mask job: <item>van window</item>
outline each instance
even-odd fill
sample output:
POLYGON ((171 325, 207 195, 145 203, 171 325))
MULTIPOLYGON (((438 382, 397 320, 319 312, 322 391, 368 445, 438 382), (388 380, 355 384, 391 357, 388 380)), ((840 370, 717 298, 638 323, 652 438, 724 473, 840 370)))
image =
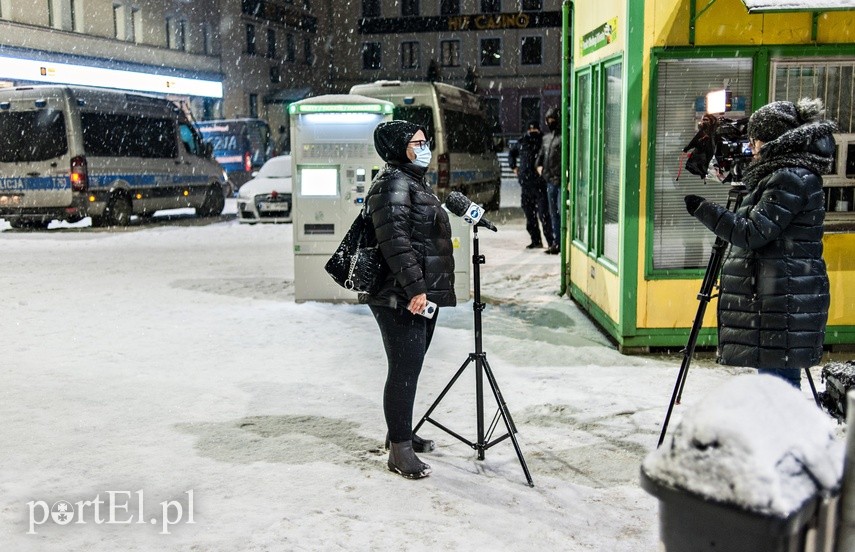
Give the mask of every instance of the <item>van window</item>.
POLYGON ((394 119, 405 120, 423 126, 426 131, 426 136, 428 140, 433 140, 434 136, 434 130, 432 110, 430 107, 399 107, 395 106, 393 112, 394 119))
POLYGON ((449 152, 458 153, 480 154, 487 151, 490 138, 488 125, 484 117, 473 114, 468 114, 463 112, 447 110, 443 113, 446 132, 446 139, 449 152))
POLYGON ((198 156, 202 156, 202 139, 192 126, 190 123, 181 123, 179 126, 179 134, 183 144, 187 152, 198 156))
POLYGON ((30 162, 43 161, 60 157, 68 151, 68 147, 64 115, 62 111, 51 109, 10 112, 5 110, 0 113, 0 162, 30 162))
POLYGON ((176 139, 175 120, 143 116, 107 113, 81 112, 81 118, 84 149, 87 154, 93 156, 117 157, 166 158, 176 158, 178 153, 176 139))

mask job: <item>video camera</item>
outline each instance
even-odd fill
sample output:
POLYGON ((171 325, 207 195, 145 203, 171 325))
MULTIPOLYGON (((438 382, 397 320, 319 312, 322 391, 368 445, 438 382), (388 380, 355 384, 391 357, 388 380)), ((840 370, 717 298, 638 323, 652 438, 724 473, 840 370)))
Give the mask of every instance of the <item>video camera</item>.
POLYGON ((748 118, 732 119, 722 117, 718 119, 718 126, 715 131, 715 159, 719 172, 724 175, 722 182, 741 181, 742 174, 753 157, 753 153, 750 147, 747 130, 748 118))
POLYGON ((716 169, 714 174, 719 181, 726 183, 741 181, 743 171, 753 157, 747 132, 748 118, 733 119, 706 114, 698 125, 698 132, 683 150, 689 154, 685 166, 686 170, 706 180, 711 160, 716 169))

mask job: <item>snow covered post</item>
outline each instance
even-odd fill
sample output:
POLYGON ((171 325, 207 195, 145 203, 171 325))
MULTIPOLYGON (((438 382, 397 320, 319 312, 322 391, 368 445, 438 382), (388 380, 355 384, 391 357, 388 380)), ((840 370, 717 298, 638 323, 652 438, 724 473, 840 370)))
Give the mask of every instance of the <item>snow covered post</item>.
POLYGON ((841 517, 838 535, 837 552, 850 552, 855 550, 855 435, 852 430, 855 426, 855 391, 850 391, 847 395, 847 429, 846 450, 844 464, 843 487, 841 499, 841 517))
MULTIPOLYGON (((684 412, 684 416, 669 439, 645 458, 641 472, 641 486, 659 499, 660 536, 667 552, 727 551, 732 552, 828 552, 833 544, 828 526, 833 524, 829 511, 835 509, 843 468, 843 442, 835 437, 835 423, 799 391, 782 380, 771 376, 747 375, 733 378, 684 412)), ((854 551, 844 546, 840 551, 854 551)))

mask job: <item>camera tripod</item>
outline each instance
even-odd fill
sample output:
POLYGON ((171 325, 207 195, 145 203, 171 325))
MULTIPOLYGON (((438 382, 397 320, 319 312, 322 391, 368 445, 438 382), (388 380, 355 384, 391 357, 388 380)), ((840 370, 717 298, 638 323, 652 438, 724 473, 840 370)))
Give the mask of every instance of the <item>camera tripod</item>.
MULTIPOLYGON (((697 340, 703 321, 707 306, 714 296, 712 292, 718 280, 725 254, 729 244, 720 237, 716 237, 713 245, 711 254, 698 296, 699 304, 686 347, 682 351, 684 355, 660 435, 657 447, 661 446, 664 441, 671 415, 675 405, 680 403, 691 360, 693 356, 697 340)), ((729 191, 726 207, 729 211, 735 212, 739 207, 746 193, 746 187, 741 183, 732 185, 729 191)), ((809 368, 804 368, 816 405, 821 406, 817 393, 809 368)))
POLYGON ((479 253, 478 226, 474 227, 472 264, 473 264, 474 298, 473 304, 475 339, 475 352, 469 354, 467 359, 456 372, 413 430, 414 434, 426 422, 428 422, 476 450, 478 459, 484 460, 486 450, 510 437, 529 486, 534 487, 531 476, 519 445, 515 436, 516 428, 482 347, 482 321, 481 314, 486 305, 481 302, 480 285, 480 265, 485 263, 485 257, 479 253), (433 419, 431 415, 462 374, 472 362, 475 367, 476 388, 477 434, 476 441, 472 442, 433 419), (484 402, 483 395, 484 388, 483 380, 485 374, 498 406, 490 425, 485 432, 484 402), (500 420, 504 422, 507 433, 492 440, 492 438, 500 420))

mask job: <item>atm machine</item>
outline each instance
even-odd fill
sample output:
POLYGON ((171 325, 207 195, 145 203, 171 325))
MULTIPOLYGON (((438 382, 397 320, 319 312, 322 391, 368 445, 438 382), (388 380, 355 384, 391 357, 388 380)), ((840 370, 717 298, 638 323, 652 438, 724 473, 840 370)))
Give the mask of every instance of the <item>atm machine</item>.
MULTIPOLYGON (((384 164, 374 148, 373 135, 376 126, 382 122, 392 120, 393 104, 387 101, 352 94, 317 96, 289 104, 292 143, 293 227, 295 286, 295 301, 357 302, 357 294, 339 287, 324 270, 324 265, 336 249, 362 207, 373 178, 384 164)), ((470 229, 460 218, 451 214, 456 271, 456 292, 461 302, 469 299, 470 229)))

